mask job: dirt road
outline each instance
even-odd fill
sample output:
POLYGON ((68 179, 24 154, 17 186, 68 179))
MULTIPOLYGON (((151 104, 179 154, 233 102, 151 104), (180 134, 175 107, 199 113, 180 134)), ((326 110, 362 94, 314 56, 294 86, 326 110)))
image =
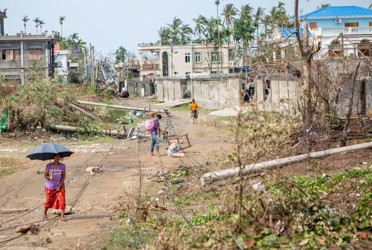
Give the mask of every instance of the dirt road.
MULTIPOLYGON (((120 210, 116 201, 126 193, 135 195, 138 191, 139 176, 138 167, 138 158, 142 166, 144 184, 146 187, 146 178, 152 173, 160 170, 159 158, 149 156, 150 140, 140 143, 138 152, 138 142, 133 140, 115 140, 103 143, 91 142, 90 143, 68 140, 43 140, 48 143, 60 143, 69 147, 76 153, 73 157, 63 160, 67 167, 66 188, 66 200, 68 206, 73 206, 73 213, 67 216, 68 222, 63 222, 55 215, 49 213, 49 221, 45 222, 41 221, 44 199, 44 182, 43 173, 46 162, 26 160, 27 169, 0 178, 0 248, 9 249, 49 248, 56 249, 73 249, 96 248, 100 246, 113 223, 109 218, 120 210), (38 235, 20 235, 15 232, 15 227, 28 224, 37 221, 42 228, 38 235), (101 166, 105 171, 92 176, 85 172, 86 167, 94 167, 101 166), (9 209, 28 209, 24 212, 12 213, 5 213, 9 209)), ((172 120, 178 134, 189 133, 192 146, 186 151, 199 161, 213 160, 222 155, 231 152, 233 146, 227 132, 217 127, 208 125, 204 123, 192 124, 186 113, 178 112, 171 112, 175 114, 172 120)), ((25 155, 36 145, 26 142, 22 139, 3 141, 0 145, 0 158, 24 159, 25 155)), ((176 168, 181 164, 178 159, 171 158, 166 155, 166 143, 160 143, 162 158, 166 170, 176 168)), ((135 100, 122 102, 127 105, 139 105, 135 100)), ((162 124, 166 124, 166 119, 162 119, 162 124)), ((147 104, 143 103, 143 108, 147 104)))

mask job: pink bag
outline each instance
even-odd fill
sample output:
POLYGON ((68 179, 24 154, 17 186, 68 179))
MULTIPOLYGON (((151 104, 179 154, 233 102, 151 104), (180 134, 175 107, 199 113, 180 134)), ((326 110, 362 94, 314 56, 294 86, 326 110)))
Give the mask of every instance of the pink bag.
POLYGON ((145 123, 145 127, 148 132, 151 132, 153 130, 154 124, 153 120, 152 119, 148 119, 145 123))

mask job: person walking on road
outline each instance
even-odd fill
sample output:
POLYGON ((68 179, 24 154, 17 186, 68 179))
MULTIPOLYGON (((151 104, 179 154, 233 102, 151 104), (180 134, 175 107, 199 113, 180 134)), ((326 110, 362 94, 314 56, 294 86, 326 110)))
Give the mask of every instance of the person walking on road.
POLYGON ((159 141, 158 137, 160 136, 160 124, 159 120, 163 119, 161 118, 163 117, 159 114, 157 114, 153 120, 152 118, 153 124, 153 128, 150 132, 152 140, 151 147, 151 156, 154 156, 154 147, 156 147, 157 155, 160 156, 159 147, 159 141))
POLYGON ((44 176, 46 180, 45 185, 46 201, 44 206, 44 210, 43 219, 47 221, 47 212, 50 207, 57 210, 61 210, 61 220, 66 221, 64 216, 65 208, 65 187, 64 182, 66 175, 66 168, 64 163, 60 163, 61 155, 59 154, 55 154, 53 163, 46 164, 45 174, 44 176))
POLYGON ((195 124, 197 120, 198 116, 198 105, 195 101, 195 99, 192 99, 192 101, 190 105, 191 115, 192 120, 193 118, 193 123, 195 124))

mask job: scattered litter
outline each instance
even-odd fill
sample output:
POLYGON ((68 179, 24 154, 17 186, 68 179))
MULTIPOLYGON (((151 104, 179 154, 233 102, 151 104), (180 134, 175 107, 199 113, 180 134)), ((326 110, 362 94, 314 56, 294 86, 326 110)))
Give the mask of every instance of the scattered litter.
POLYGON ((90 167, 86 168, 85 172, 90 174, 92 175, 96 173, 103 172, 102 169, 101 169, 98 167, 90 167))
POLYGON ((155 198, 154 202, 153 200, 149 208, 149 209, 157 211, 170 211, 175 209, 171 207, 163 204, 158 204, 156 200, 155 198))
POLYGON ((177 179, 178 180, 174 180, 170 182, 175 185, 178 184, 185 182, 183 181, 185 180, 181 180, 177 179))

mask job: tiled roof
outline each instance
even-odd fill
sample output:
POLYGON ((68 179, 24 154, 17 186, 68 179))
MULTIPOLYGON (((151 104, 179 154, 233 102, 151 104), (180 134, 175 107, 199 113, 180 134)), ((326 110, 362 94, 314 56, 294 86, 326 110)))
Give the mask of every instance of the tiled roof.
POLYGON ((355 6, 330 6, 323 8, 301 16, 301 18, 313 19, 320 18, 327 18, 346 17, 355 17, 370 16, 372 19, 372 10, 363 7, 355 6))
MULTIPOLYGON (((283 38, 288 38, 286 37, 290 36, 290 38, 296 38, 296 34, 294 33, 295 29, 293 28, 279 28, 279 32, 283 35, 283 38)), ((299 28, 300 37, 302 37, 303 29, 304 28, 299 28)), ((308 33, 308 37, 311 37, 311 33, 309 29, 308 33)))

